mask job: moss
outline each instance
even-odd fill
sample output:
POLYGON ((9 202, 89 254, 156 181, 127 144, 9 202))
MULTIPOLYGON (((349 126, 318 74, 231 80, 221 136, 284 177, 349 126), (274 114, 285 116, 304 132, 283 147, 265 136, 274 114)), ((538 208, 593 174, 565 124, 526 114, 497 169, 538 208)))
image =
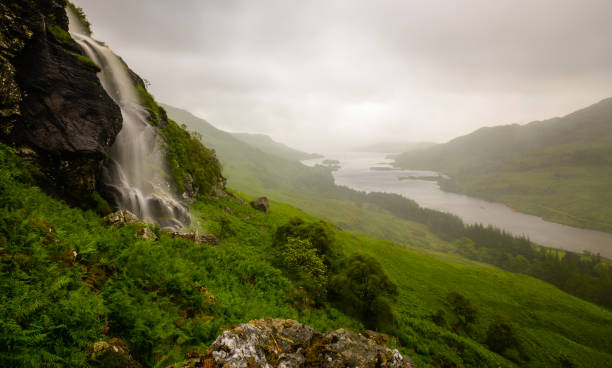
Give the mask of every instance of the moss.
POLYGON ((74 5, 73 3, 69 2, 67 2, 67 6, 77 17, 83 26, 86 30, 88 35, 92 35, 91 24, 88 20, 83 9, 74 5))
POLYGON ((224 180, 221 171, 221 165, 214 153, 203 145, 200 141, 193 137, 186 131, 173 121, 171 119, 166 126, 160 129, 161 136, 163 137, 166 144, 167 161, 171 176, 178 192, 184 192, 186 188, 185 178, 191 178, 191 186, 199 188, 199 194, 208 194, 213 186, 221 184, 224 180))
POLYGON ((197 135, 192 135, 177 123, 167 118, 165 110, 158 105, 152 95, 148 92, 143 84, 138 83, 137 87, 141 104, 150 112, 150 123, 158 128, 166 149, 166 162, 170 176, 177 192, 181 193, 185 192, 187 184, 199 189, 199 194, 208 194, 215 185, 223 185, 225 179, 222 175, 222 167, 214 152, 204 146, 197 135), (187 179, 191 183, 186 183, 187 179))
POLYGON ((68 32, 58 25, 54 24, 50 24, 47 28, 50 33, 59 41, 65 44, 70 45, 75 44, 75 42, 72 38, 68 32))
POLYGON ((77 53, 73 53, 81 63, 82 64, 87 68, 92 70, 97 73, 101 71, 101 68, 92 60, 88 57, 77 53))

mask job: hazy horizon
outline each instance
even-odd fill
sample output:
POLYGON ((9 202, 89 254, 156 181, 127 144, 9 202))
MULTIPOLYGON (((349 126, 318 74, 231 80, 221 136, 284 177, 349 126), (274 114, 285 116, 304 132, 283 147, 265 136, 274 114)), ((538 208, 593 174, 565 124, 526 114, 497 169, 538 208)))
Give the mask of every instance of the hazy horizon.
POLYGON ((612 96, 612 24, 608 18, 612 11, 612 2, 600 0, 576 1, 505 1, 472 0, 463 2, 433 1, 404 2, 400 1, 316 1, 298 2, 276 1, 168 2, 162 1, 74 0, 77 6, 83 7, 92 25, 95 38, 105 42, 140 75, 151 82, 150 90, 159 101, 184 109, 226 131, 268 134, 276 140, 302 150, 318 152, 348 148, 384 141, 443 142, 485 126, 516 123, 522 124, 564 115, 612 96))

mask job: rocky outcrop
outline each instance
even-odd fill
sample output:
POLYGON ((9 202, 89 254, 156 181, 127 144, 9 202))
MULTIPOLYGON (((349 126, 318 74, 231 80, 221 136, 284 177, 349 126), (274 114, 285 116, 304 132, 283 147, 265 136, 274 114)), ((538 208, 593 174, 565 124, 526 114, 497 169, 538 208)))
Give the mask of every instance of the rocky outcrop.
POLYGON ((205 355, 190 354, 190 359, 181 365, 174 365, 174 367, 291 367, 417 367, 409 358, 385 346, 386 340, 384 335, 372 332, 361 334, 352 331, 341 329, 333 332, 319 333, 309 327, 292 320, 266 318, 243 324, 225 332, 217 338, 205 355))
POLYGON ((34 2, 10 1, 0 3, 0 139, 26 153, 28 158, 39 165, 46 177, 47 184, 55 189, 66 199, 81 203, 89 200, 96 187, 102 165, 112 144, 122 125, 122 119, 120 109, 103 89, 96 74, 97 68, 80 55, 81 51, 67 33, 68 25, 64 0, 42 0, 34 2))
POLYGON ((263 212, 268 213, 269 207, 269 203, 267 198, 265 197, 261 197, 249 203, 255 209, 263 212))

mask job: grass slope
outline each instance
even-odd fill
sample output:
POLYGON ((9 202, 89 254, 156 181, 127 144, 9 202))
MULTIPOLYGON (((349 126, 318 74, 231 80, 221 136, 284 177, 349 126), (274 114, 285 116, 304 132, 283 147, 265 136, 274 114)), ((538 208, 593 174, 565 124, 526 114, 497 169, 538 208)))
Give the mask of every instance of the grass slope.
MULTIPOLYGON (((0 146, 0 320, 3 332, 0 336, 0 366, 85 366, 91 364, 85 352, 94 341, 117 337, 125 341, 136 358, 146 366, 164 366, 182 359, 186 351, 194 347, 205 348, 223 328, 260 317, 293 318, 323 331, 343 327, 361 329, 362 324, 327 304, 315 309, 299 307, 295 285, 270 263, 272 238, 276 228, 296 216, 311 220, 316 219, 289 205, 273 202, 269 215, 259 212, 233 198, 199 200, 192 207, 201 231, 214 233, 222 239, 219 247, 199 246, 183 239, 172 239, 162 232, 158 241, 139 239, 137 235, 143 225, 108 228, 96 214, 72 208, 46 195, 30 184, 30 171, 6 146, 0 146), (108 321, 109 335, 103 334, 104 322, 108 321)), ((364 252, 376 258, 398 287, 399 295, 393 306, 397 319, 393 333, 398 336, 397 346, 424 367, 455 366, 515 366, 512 362, 488 350, 483 343, 484 332, 496 314, 504 314, 513 321, 529 359, 519 364, 526 367, 557 366, 562 359, 591 367, 606 367, 612 358, 612 347, 608 338, 612 319, 611 312, 570 296, 547 284, 525 276, 512 274, 450 254, 426 253, 397 243, 337 230, 336 239, 346 253, 364 252), (444 298, 449 291, 462 292, 479 310, 472 336, 439 327, 431 321, 431 313, 440 309, 450 312, 444 298)))
POLYGON ((612 231, 612 207, 606 205, 612 201, 612 139, 612 99, 606 99, 596 104, 563 117, 528 124, 483 128, 465 136, 457 138, 445 144, 419 151, 404 153, 396 158, 396 166, 409 169, 430 169, 450 174, 452 180, 441 183, 444 189, 460 192, 486 199, 505 203, 518 210, 538 215, 555 222, 607 231, 612 231))
POLYGON ((427 236, 423 225, 399 219, 388 212, 375 206, 334 199, 333 190, 334 185, 331 173, 327 169, 309 167, 297 162, 261 151, 239 140, 231 134, 218 129, 206 121, 193 115, 187 111, 164 105, 169 117, 184 124, 187 129, 201 134, 201 140, 206 146, 214 149, 222 164, 230 187, 253 197, 263 196, 298 207, 314 215, 326 218, 344 229, 366 233, 370 235, 397 241, 408 241, 418 243, 422 246, 435 247, 443 243, 434 236, 427 236))

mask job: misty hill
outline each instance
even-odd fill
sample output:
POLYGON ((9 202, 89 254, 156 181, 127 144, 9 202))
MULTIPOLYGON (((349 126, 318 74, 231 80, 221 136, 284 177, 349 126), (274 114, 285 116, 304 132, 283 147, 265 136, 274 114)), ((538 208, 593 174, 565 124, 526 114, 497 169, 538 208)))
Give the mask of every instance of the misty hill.
MULTIPOLYGON (((205 120, 197 117, 186 111, 167 105, 163 105, 169 117, 182 123, 188 130, 198 132, 201 136, 202 141, 206 146, 214 149, 223 165, 225 174, 228 178, 228 184, 238 190, 247 192, 251 195, 264 195, 272 190, 288 189, 296 191, 312 192, 313 186, 308 183, 319 181, 333 185, 333 179, 328 170, 320 167, 308 167, 295 160, 267 152, 251 145, 238 138, 233 134, 220 130, 205 120)), ((286 150, 275 149, 277 152, 286 150)))
POLYGON ((287 159, 297 161, 324 157, 318 154, 308 153, 294 149, 284 144, 275 141, 270 137, 264 134, 238 133, 230 133, 236 138, 264 152, 278 156, 287 159))
POLYGON ((612 209, 605 203, 612 203, 612 143, 612 97, 563 117, 534 122, 524 125, 512 125, 482 128, 468 135, 454 139, 447 143, 416 152, 407 152, 397 157, 395 165, 402 168, 435 170, 451 175, 451 181, 441 183, 445 189, 461 192, 491 200, 503 202, 519 210, 539 215, 551 220, 572 225, 612 231, 612 209))
POLYGON ((431 142, 419 142, 397 141, 390 141, 386 142, 380 142, 360 147, 355 150, 361 152, 371 152, 394 153, 401 153, 428 148, 437 145, 437 143, 431 142))

